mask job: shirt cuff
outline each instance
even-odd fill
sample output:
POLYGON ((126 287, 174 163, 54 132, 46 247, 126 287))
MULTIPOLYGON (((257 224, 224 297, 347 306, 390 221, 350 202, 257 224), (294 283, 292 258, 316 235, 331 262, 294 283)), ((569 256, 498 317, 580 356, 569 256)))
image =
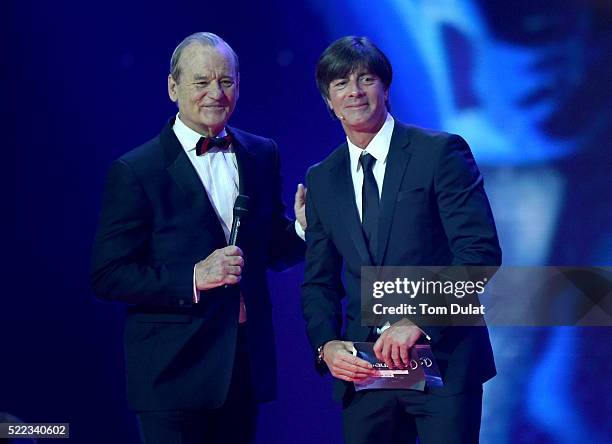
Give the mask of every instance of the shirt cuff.
POLYGON ((296 234, 303 240, 305 240, 305 232, 301 225, 300 224, 297 219, 296 219, 294 223, 295 227, 296 234))
MULTIPOLYGON (((391 326, 390 322, 388 321, 381 327, 377 327, 376 330, 377 334, 380 335, 391 326)), ((421 332, 424 337, 429 341, 431 341, 431 337, 420 327, 418 325, 414 324, 421 332)))
POLYGON ((200 290, 197 289, 196 284, 196 267, 194 264, 193 273, 193 303, 196 304, 199 302, 200 298, 200 290))

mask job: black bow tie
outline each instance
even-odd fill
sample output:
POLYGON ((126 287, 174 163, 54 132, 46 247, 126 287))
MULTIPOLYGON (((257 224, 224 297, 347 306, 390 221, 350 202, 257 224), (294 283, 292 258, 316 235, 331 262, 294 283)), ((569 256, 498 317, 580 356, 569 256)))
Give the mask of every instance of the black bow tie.
POLYGON ((232 141, 232 136, 229 134, 223 137, 201 137, 196 145, 196 155, 199 156, 205 154, 209 150, 214 147, 224 150, 228 149, 232 141))

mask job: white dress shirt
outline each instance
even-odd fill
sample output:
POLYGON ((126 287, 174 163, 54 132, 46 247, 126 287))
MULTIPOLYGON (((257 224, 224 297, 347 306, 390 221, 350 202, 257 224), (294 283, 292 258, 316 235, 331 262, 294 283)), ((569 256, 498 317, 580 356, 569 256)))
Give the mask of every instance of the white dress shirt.
MULTIPOLYGON (((196 156, 196 144, 202 136, 198 133, 185 125, 177 114, 173 128, 174 132, 194 167, 203 185, 203 189, 207 194, 222 227, 227 242, 228 242, 233 221, 233 208, 235 200, 239 193, 239 177, 236 156, 232 145, 226 150, 220 150, 215 146, 201 156, 196 156)), ((246 322, 246 308, 242 294, 240 294, 239 323, 246 322)), ((194 264, 193 283, 194 303, 198 303, 200 299, 200 291, 196 289, 195 276, 195 266, 194 264)), ((224 128, 217 136, 224 137, 227 133, 224 128)))
MULTIPOLYGON (((239 177, 236 156, 232 144, 227 151, 214 147, 201 156, 197 156, 195 147, 201 135, 184 124, 178 115, 172 128, 201 180, 204 188, 222 226, 227 242, 229 237, 233 220, 233 207, 239 192, 239 177)), ((216 136, 223 137, 227 134, 225 128, 216 136)))
POLYGON ((366 147, 362 149, 353 144, 347 137, 347 142, 349 150, 351 175, 352 178, 356 203, 360 220, 362 219, 362 192, 364 176, 359 158, 366 152, 373 156, 376 160, 372 169, 379 193, 379 199, 382 195, 387 157, 389 151, 394 125, 394 118, 388 113, 386 119, 382 127, 366 147))

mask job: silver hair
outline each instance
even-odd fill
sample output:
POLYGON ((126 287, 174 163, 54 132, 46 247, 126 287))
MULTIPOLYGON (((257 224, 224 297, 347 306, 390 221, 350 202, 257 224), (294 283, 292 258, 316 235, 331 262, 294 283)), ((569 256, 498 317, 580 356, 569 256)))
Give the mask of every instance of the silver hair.
POLYGON ((216 34, 208 32, 198 32, 188 36, 177 46, 173 52, 170 63, 170 73, 173 79, 178 83, 180 78, 181 73, 180 60, 183 50, 192 43, 197 43, 206 47, 212 47, 225 46, 234 58, 236 75, 238 78, 239 72, 239 62, 236 54, 229 44, 216 34))

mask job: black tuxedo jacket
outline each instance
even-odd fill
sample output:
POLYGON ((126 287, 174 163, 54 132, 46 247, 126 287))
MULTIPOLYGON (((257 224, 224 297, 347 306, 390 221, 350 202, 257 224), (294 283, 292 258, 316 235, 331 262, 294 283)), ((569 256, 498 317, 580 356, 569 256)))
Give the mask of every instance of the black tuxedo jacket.
MULTIPOLYGON (((501 252, 491 211, 483 186, 483 181, 467 144, 461 137, 444 133, 435 133, 402 124, 396 120, 388 155, 381 200, 376 264, 387 266, 497 265, 501 263, 501 252)), ((333 339, 367 341, 372 329, 361 325, 360 275, 362 266, 373 265, 364 238, 355 201, 348 146, 344 142, 326 159, 309 170, 307 177, 308 188, 306 210, 308 225, 306 232, 307 247, 305 276, 302 286, 302 306, 309 338, 313 349, 333 339), (345 293, 347 297, 345 319, 343 323, 341 301, 345 293), (344 267, 344 283, 340 278, 344 267)), ((458 393, 471 384, 480 384, 496 374, 487 328, 457 327, 447 328, 425 327, 425 331, 432 337, 432 349, 437 359, 445 384, 444 388, 432 390, 444 393, 458 393)), ((349 384, 337 382, 335 389, 336 398, 341 398, 349 384)))
POLYGON ((238 243, 244 253, 245 264, 240 285, 202 291, 199 304, 192 304, 194 265, 217 249, 226 246, 223 230, 205 190, 193 166, 172 130, 173 118, 157 137, 114 161, 108 174, 98 230, 94 242, 91 278, 95 294, 101 299, 128 302, 125 332, 125 344, 129 403, 135 411, 153 410, 214 408, 222 405, 226 397, 232 372, 237 333, 240 291, 244 296, 248 318, 246 325, 252 376, 259 402, 274 399, 276 391, 275 352, 273 338, 270 297, 266 277, 267 266, 279 270, 298 262, 303 257, 304 243, 295 233, 293 223, 285 217, 282 200, 278 149, 273 141, 231 128, 240 177, 240 193, 250 196, 249 213, 240 228, 238 243))

